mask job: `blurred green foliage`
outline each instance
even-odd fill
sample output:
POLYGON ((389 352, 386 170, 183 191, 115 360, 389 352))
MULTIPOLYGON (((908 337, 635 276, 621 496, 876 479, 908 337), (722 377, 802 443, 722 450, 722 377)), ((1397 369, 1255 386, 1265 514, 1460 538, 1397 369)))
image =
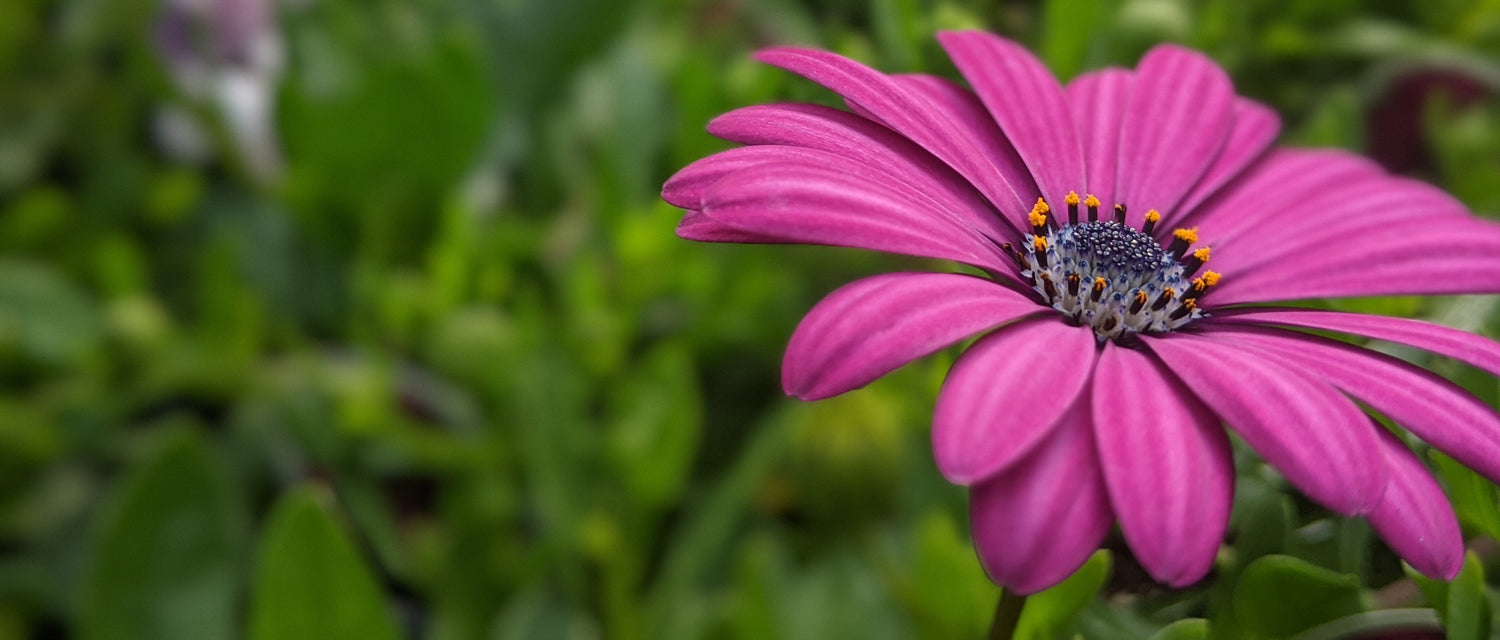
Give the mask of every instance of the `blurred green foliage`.
MULTIPOLYGON (((749 60, 753 48, 786 42, 829 47, 888 71, 954 72, 931 37, 935 29, 985 27, 1027 43, 1064 77, 1107 64, 1130 65, 1149 45, 1170 39, 1203 49, 1228 68, 1241 91, 1281 111, 1288 143, 1349 147, 1451 190, 1483 216, 1500 214, 1500 1, 1058 0, 1005 3, 976 0, 297 0, 201 4, 268 7, 276 60, 259 66, 217 51, 229 27, 201 19, 182 52, 163 45, 161 0, 8 0, 0 3, 0 638, 973 638, 982 635, 997 594, 968 547, 963 490, 943 483, 930 460, 927 430, 933 399, 953 354, 926 359, 849 396, 811 405, 785 400, 778 389, 780 352, 800 316, 821 294, 864 273, 944 265, 838 250, 697 245, 672 235, 678 212, 656 197, 672 170, 725 146, 702 131, 714 114, 775 99, 835 103, 829 93, 749 60), (259 85, 269 108, 259 130, 243 93, 259 85)), ((1120 543, 1026 612, 1030 637, 1149 638, 1296 634, 1325 618, 1259 618, 1280 571, 1336 595, 1344 613, 1393 604, 1434 607, 1447 620, 1486 626, 1494 594, 1476 557, 1452 588, 1422 582, 1425 598, 1391 600, 1404 571, 1362 522, 1341 520, 1305 502, 1253 458, 1243 456, 1231 539, 1211 580, 1178 593, 1151 584, 1120 543)), ((1494 299, 1339 301, 1341 308, 1431 317, 1479 332, 1494 329, 1494 299)), ((1470 533, 1496 535, 1496 487, 1442 458, 1437 463, 1470 533)), ((1495 380, 1449 362, 1436 368, 1493 402, 1495 380)))

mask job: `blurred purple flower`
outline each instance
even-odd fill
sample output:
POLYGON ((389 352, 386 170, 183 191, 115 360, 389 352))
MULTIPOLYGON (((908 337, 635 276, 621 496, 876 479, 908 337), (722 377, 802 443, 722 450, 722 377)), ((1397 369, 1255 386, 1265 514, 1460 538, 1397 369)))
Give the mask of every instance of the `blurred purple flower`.
POLYGON ((971 490, 971 525, 980 558, 993 580, 1024 594, 1053 586, 1082 564, 1116 521, 1139 562, 1159 581, 1181 587, 1203 578, 1213 563, 1230 515, 1234 472, 1226 424, 1301 491, 1339 514, 1365 516, 1393 550, 1427 576, 1452 578, 1464 551, 1457 521, 1439 486, 1416 456, 1354 403, 1360 401, 1493 480, 1500 480, 1500 417, 1486 404, 1439 376, 1387 355, 1286 327, 1344 333, 1412 345, 1500 375, 1500 345, 1475 335, 1414 320, 1254 304, 1315 297, 1500 292, 1500 226, 1474 218, 1456 200, 1423 183, 1390 176, 1368 161, 1337 150, 1270 149, 1281 125, 1272 110, 1236 95, 1227 75, 1202 54, 1169 45, 1153 48, 1134 70, 1108 69, 1085 74, 1064 87, 1022 46, 982 32, 940 34, 938 38, 974 91, 932 76, 883 74, 828 52, 790 48, 766 49, 758 59, 809 78, 842 96, 853 112, 802 104, 755 106, 724 114, 708 126, 720 138, 747 145, 713 155, 680 171, 663 188, 666 201, 688 210, 677 234, 701 241, 835 245, 958 261, 988 274, 894 273, 859 280, 832 293, 807 314, 790 340, 782 370, 785 391, 809 401, 856 389, 914 359, 986 331, 954 364, 938 397, 933 426, 933 449, 942 474, 971 490))
MULTIPOLYGON (((155 25, 154 41, 176 84, 188 98, 211 104, 219 113, 248 167, 258 178, 270 178, 279 171, 280 157, 275 133, 274 108, 276 92, 284 67, 282 44, 276 23, 274 0, 166 0, 155 25)), ((192 161, 205 160, 210 145, 191 117, 182 110, 167 109, 158 116, 157 128, 164 145, 177 156, 192 161)))

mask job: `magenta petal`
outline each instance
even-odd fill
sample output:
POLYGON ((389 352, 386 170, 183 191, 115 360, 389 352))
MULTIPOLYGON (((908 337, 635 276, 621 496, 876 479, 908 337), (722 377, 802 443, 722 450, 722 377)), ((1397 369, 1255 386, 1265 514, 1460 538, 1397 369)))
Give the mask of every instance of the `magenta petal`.
POLYGON ((1085 183, 1083 149, 1076 132, 1063 90, 1051 73, 1036 57, 1020 45, 984 32, 939 32, 939 41, 1026 163, 1041 192, 1056 209, 1070 190, 1082 188, 1085 183))
POLYGON ((976 95, 971 91, 944 78, 918 74, 904 74, 892 77, 896 83, 927 99, 934 116, 948 122, 973 143, 976 151, 984 155, 989 163, 1001 176, 1004 183, 1009 185, 1015 200, 1011 202, 996 202, 1002 210, 1018 213, 1006 219, 1015 222, 1018 230, 1029 230, 1022 216, 1029 211, 1038 192, 1035 181, 1023 160, 976 95))
POLYGON ((1269 309, 1235 309, 1216 311, 1214 323, 1264 324, 1289 326, 1353 334, 1403 344, 1461 361, 1500 377, 1500 345, 1490 339, 1467 332, 1431 323, 1410 319, 1331 311, 1273 308, 1269 309))
POLYGON ((1372 407, 1430 444, 1491 479, 1500 480, 1500 416, 1484 402, 1434 373, 1387 355, 1324 338, 1277 328, 1240 325, 1209 325, 1214 327, 1214 336, 1239 342, 1278 358, 1289 365, 1324 380, 1372 407))
POLYGON ((928 100, 906 88, 889 76, 836 54, 815 50, 781 47, 757 52, 757 59, 800 75, 832 90, 861 111, 915 142, 952 167, 971 182, 988 198, 1010 216, 1024 216, 1025 211, 1005 211, 1012 204, 1020 201, 1027 194, 1020 194, 1002 178, 1004 173, 990 163, 990 156, 976 148, 967 131, 939 115, 928 100))
POLYGON ((1099 546, 1111 526, 1111 515, 1090 432, 1087 401, 1080 401, 1063 416, 1056 429, 1030 454, 1009 469, 971 488, 970 518, 975 547, 984 568, 993 581, 1018 594, 1032 594, 1055 585, 1077 570, 1099 546))
POLYGON ((1105 203, 1116 202, 1116 178, 1121 125, 1130 96, 1133 74, 1122 69, 1105 69, 1081 75, 1070 82, 1066 89, 1067 97, 1083 148, 1086 166, 1086 194, 1092 194, 1105 203))
POLYGON ((1245 271, 1241 276, 1227 278, 1212 296, 1216 304, 1224 305, 1329 296, 1339 297, 1402 294, 1485 293, 1500 291, 1500 227, 1487 221, 1465 217, 1442 220, 1432 216, 1418 226, 1406 222, 1348 228, 1344 234, 1310 234, 1312 238, 1290 242, 1287 250, 1276 250, 1267 263, 1245 271), (1327 242, 1315 240, 1321 235, 1327 242))
POLYGON ((901 254, 954 260, 1000 272, 1014 271, 1014 264, 1001 256, 991 241, 957 224, 925 195, 898 184, 881 181, 878 172, 862 175, 855 166, 838 167, 786 161, 732 174, 719 180, 703 196, 702 212, 721 224, 738 230, 782 238, 789 242, 864 248, 901 254))
POLYGON ((743 170, 790 161, 797 161, 816 164, 828 162, 831 158, 827 152, 811 149, 783 146, 757 146, 731 149, 697 160, 677 172, 663 185, 662 196, 665 201, 675 206, 690 210, 702 208, 704 193, 724 177, 743 170))
POLYGON ((1199 236, 1205 243, 1224 249, 1241 234, 1274 229, 1281 213, 1294 207, 1307 205, 1320 198, 1334 199, 1357 192, 1366 185, 1377 189, 1383 183, 1383 173, 1373 163, 1346 152, 1329 150, 1278 149, 1207 201, 1188 213, 1177 226, 1199 226, 1199 236))
POLYGON ((933 273, 896 273, 871 277, 848 284, 827 296, 806 315, 791 338, 784 360, 782 382, 787 393, 809 401, 829 397, 864 385, 914 359, 926 356, 966 337, 1025 316, 1047 310, 1038 303, 993 282, 965 275, 933 273))
POLYGON ((1442 580, 1452 580, 1460 570, 1464 559, 1465 547, 1458 521, 1442 489, 1419 459, 1393 435, 1381 429, 1382 441, 1390 477, 1382 503, 1366 517, 1375 530, 1397 554, 1425 576, 1442 580))
POLYGON ((1197 184, 1177 207, 1178 211, 1191 212, 1232 180, 1240 175, 1253 163, 1267 152, 1280 130, 1280 119, 1270 107, 1239 97, 1235 102, 1233 127, 1223 148, 1197 184))
POLYGON ((1151 356, 1110 343, 1106 347, 1095 370, 1093 392, 1094 437, 1112 505, 1127 543, 1143 566, 1156 580, 1179 588, 1200 580, 1211 568, 1227 526, 1233 495, 1234 467, 1229 442, 1218 419, 1151 356))
MULTIPOLYGON (((708 131, 723 139, 750 145, 774 145, 768 148, 800 147, 829 153, 841 158, 862 163, 885 173, 890 180, 903 182, 931 196, 966 224, 995 239, 1015 237, 1015 227, 1007 225, 988 201, 951 168, 909 140, 880 124, 841 110, 815 105, 779 104, 747 107, 721 115, 709 124, 708 131)), ((731 150, 712 157, 728 156, 738 150, 731 150)))
POLYGON ((1050 316, 1023 321, 1002 328, 979 340, 958 359, 945 381, 936 403, 932 433, 934 453, 939 470, 952 482, 965 485, 980 481, 1018 461, 1055 426, 1064 409, 1072 404, 1086 384, 1095 356, 1095 338, 1090 329, 1070 326, 1050 316))
POLYGON ((1165 225, 1183 217, 1177 206, 1200 179, 1221 150, 1233 124, 1234 89, 1225 72, 1202 54, 1172 45, 1160 45, 1149 51, 1137 67, 1134 85, 1122 126, 1116 193, 1130 208, 1129 224, 1139 228, 1147 209, 1159 209, 1165 225))
POLYGON ((1263 222, 1229 238, 1216 237, 1211 242, 1222 257, 1215 264, 1225 272, 1255 276, 1251 271, 1264 264, 1274 267, 1290 258, 1316 261, 1327 256, 1334 265, 1340 253, 1366 253, 1375 248, 1371 243, 1382 242, 1389 246, 1401 247, 1408 234, 1426 232, 1429 241, 1446 239, 1459 234, 1457 225, 1478 224, 1461 204, 1427 185, 1377 174, 1364 174, 1328 187, 1309 197, 1282 204, 1272 211, 1262 212, 1263 222))
POLYGON ((1378 441, 1364 414, 1350 401, 1322 381, 1276 363, 1249 350, 1200 336, 1181 333, 1147 341, 1150 347, 1191 390, 1243 437, 1247 444, 1305 494, 1336 512, 1348 515, 1367 513, 1378 505, 1387 477, 1378 441))
POLYGON ((722 224, 694 209, 686 212, 676 229, 676 234, 682 238, 695 241, 729 243, 783 243, 787 241, 774 236, 736 229, 722 224))
POLYGON ((1252 283, 1240 283, 1213 297, 1215 304, 1261 303, 1322 298, 1405 295, 1485 294, 1500 292, 1500 255, 1450 257, 1432 256, 1428 259, 1408 265, 1386 267, 1358 273, 1339 273, 1282 284, 1266 279, 1258 279, 1252 283))

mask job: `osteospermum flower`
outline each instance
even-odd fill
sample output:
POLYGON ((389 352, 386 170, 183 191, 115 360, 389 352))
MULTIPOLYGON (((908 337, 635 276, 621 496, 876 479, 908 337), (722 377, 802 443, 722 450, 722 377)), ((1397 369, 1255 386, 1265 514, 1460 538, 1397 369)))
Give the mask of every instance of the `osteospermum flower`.
POLYGON ((784 390, 808 401, 856 389, 904 364, 980 333, 951 369, 937 400, 932 435, 937 465, 948 480, 971 488, 971 532, 991 579, 1023 594, 1056 584, 1083 563, 1116 521, 1139 562, 1158 580, 1177 587, 1197 581, 1210 569, 1228 523, 1235 474, 1225 425, 1304 493, 1339 514, 1364 515, 1395 552, 1429 577, 1452 578, 1464 553, 1459 528, 1442 491, 1417 456, 1355 404, 1360 401, 1494 481, 1500 479, 1500 419, 1490 407, 1443 378, 1390 356, 1296 330, 1313 329, 1405 343, 1500 375, 1500 345, 1467 333, 1414 320, 1258 305, 1273 301, 1322 297, 1500 292, 1500 227, 1472 217, 1460 203, 1426 184, 1391 176, 1356 156, 1333 150, 1271 149, 1280 121, 1267 107, 1237 96, 1226 74, 1203 55, 1168 44, 1151 49, 1134 70, 1104 69, 1061 86, 1035 57, 1016 44, 978 31, 938 36, 972 90, 933 76, 883 74, 829 52, 791 48, 762 50, 757 58, 821 84, 844 98, 850 111, 803 104, 758 105, 724 114, 708 126, 713 135, 745 145, 695 162, 666 183, 663 198, 687 210, 678 235, 700 241, 837 245, 957 261, 986 274, 894 273, 859 280, 832 293, 809 312, 791 338, 783 366, 784 390))

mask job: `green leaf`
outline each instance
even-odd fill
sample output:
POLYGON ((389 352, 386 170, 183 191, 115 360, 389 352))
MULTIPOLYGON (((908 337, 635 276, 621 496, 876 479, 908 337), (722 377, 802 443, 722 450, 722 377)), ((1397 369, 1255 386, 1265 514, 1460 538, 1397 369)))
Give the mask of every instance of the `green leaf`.
POLYGON ((1294 524, 1294 509, 1291 499, 1283 493, 1273 492, 1252 500, 1237 500, 1236 504, 1246 504, 1245 509, 1246 516, 1239 526, 1234 550, 1242 565, 1266 555, 1284 551, 1288 545, 1289 534, 1294 524))
POLYGON ((1500 537, 1500 497, 1494 484, 1451 458, 1434 450, 1430 454, 1439 475, 1448 489, 1448 494, 1456 513, 1462 522, 1481 531, 1492 537, 1500 537))
POLYGON ((1402 567, 1406 575, 1417 585, 1428 605, 1432 607, 1441 618, 1446 619, 1448 603, 1449 583, 1438 580, 1434 580, 1423 575, 1407 564, 1403 562, 1402 567))
POLYGON ((702 584, 711 570, 719 565, 730 551, 736 528, 746 515, 743 505, 751 501, 755 491, 771 473, 786 448, 788 425, 783 417, 760 426, 733 466, 721 475, 714 485, 672 534, 661 572, 647 597, 652 637, 669 639, 699 637, 703 634, 694 628, 695 617, 683 613, 704 605, 702 584))
POLYGON ((1471 552, 1467 555, 1462 569, 1449 586, 1445 620, 1447 628, 1447 639, 1452 640, 1481 640, 1488 637, 1491 617, 1489 606, 1484 594, 1484 580, 1483 569, 1478 557, 1471 552))
POLYGON ((1290 556, 1272 555, 1261 558, 1248 566, 1235 588, 1234 603, 1236 618, 1252 631, 1274 638, 1289 637, 1322 623, 1362 611, 1363 607, 1358 580, 1352 576, 1335 573, 1290 556))
POLYGON ((1070 624, 1078 614, 1096 595, 1110 575, 1112 568, 1112 556, 1106 549, 1095 553, 1078 571, 1058 585, 1028 598, 1013 637, 1017 639, 1049 640, 1058 637, 1070 624))
POLYGON ((539 586, 532 588, 510 599, 502 609, 488 635, 489 640, 527 640, 537 638, 545 638, 561 640, 582 640, 599 637, 598 626, 582 612, 558 600, 539 586))
POLYGON ((22 354, 46 364, 65 364, 79 360, 94 352, 102 333, 99 310, 88 296, 48 266, 18 262, 0 262, 0 350, 13 346, 22 354))
POLYGON ((682 342, 667 342, 653 349, 614 390, 614 419, 609 438, 609 450, 627 488, 643 504, 655 507, 671 503, 687 485, 685 481, 690 470, 702 428, 703 410, 691 353, 682 342))
POLYGON ((1321 625, 1296 636, 1293 640, 1343 640, 1353 638, 1380 638, 1394 637, 1430 638, 1430 634, 1443 631, 1438 616, 1432 609, 1401 608, 1376 610, 1341 618, 1321 625))
POLYGON ((985 575, 981 566, 975 559, 974 549, 966 533, 948 512, 933 507, 914 525, 914 596, 925 614, 919 618, 931 626, 918 635, 922 637, 981 637, 988 624, 998 590, 985 575))
POLYGON ((1176 621, 1152 636, 1150 640, 1206 640, 1210 637, 1209 632, 1210 628, 1208 620, 1195 618, 1176 621))
POLYGON ((234 638, 242 539, 244 523, 237 496, 229 490, 201 439, 191 430, 172 432, 149 458, 133 470, 101 523, 93 551, 94 562, 86 578, 78 637, 86 639, 212 640, 234 638))
POLYGON ((399 637, 376 580, 345 532, 324 506, 313 488, 304 488, 285 495, 274 508, 260 546, 250 618, 251 640, 395 640, 399 637))

